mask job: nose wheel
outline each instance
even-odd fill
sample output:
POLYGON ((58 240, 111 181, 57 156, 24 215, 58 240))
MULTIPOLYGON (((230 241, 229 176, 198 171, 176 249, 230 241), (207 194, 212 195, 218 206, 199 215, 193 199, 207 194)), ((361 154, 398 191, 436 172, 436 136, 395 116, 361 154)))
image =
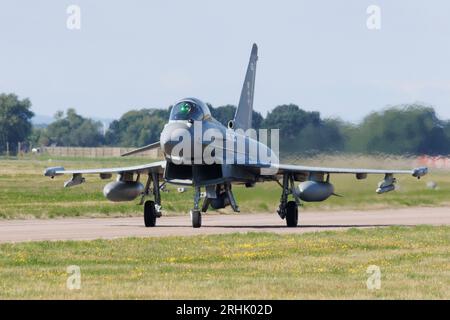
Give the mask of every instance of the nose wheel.
POLYGON ((202 223, 201 214, 199 207, 200 199, 200 194, 201 192, 200 187, 195 187, 194 198, 194 207, 190 212, 191 220, 193 229, 194 228, 200 228, 202 223))

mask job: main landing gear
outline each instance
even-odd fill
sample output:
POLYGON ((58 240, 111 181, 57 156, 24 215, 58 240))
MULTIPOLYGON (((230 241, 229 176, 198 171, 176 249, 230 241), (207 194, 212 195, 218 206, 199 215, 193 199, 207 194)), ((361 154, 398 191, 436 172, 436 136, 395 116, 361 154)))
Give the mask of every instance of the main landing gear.
MULTIPOLYGON (((202 213, 206 212, 210 205, 215 209, 222 208, 228 205, 232 207, 235 212, 240 212, 231 189, 231 184, 228 183, 220 185, 206 187, 206 195, 200 210, 201 187, 197 186, 194 187, 194 206, 190 213, 192 228, 200 228, 202 224, 202 213)), ((146 227, 154 227, 156 224, 156 219, 161 217, 161 203, 160 190, 164 184, 160 185, 159 180, 159 175, 156 173, 149 173, 148 178, 141 200, 140 204, 144 204, 144 222, 146 227), (146 196, 150 195, 151 192, 155 200, 148 200, 144 202, 146 196)), ((277 181, 282 188, 282 193, 279 207, 277 211, 280 217, 286 220, 287 227, 297 227, 298 223, 298 208, 300 204, 300 199, 294 191, 295 186, 294 182, 294 178, 292 174, 284 174, 282 184, 277 181), (294 200, 287 201, 289 194, 293 196, 294 200)))
POLYGON ((283 174, 283 180, 282 185, 278 182, 282 188, 282 193, 280 201, 280 205, 278 211, 279 216, 283 219, 287 219, 286 220, 287 227, 297 227, 298 223, 298 207, 300 204, 300 200, 294 191, 295 186, 294 181, 294 177, 290 174, 283 174), (288 201, 288 197, 291 193, 294 198, 294 201, 288 201))
POLYGON ((156 224, 157 212, 155 206, 155 202, 150 200, 146 200, 144 204, 144 222, 146 227, 154 227, 156 224))
POLYGON ((144 221, 145 227, 154 227, 156 224, 156 219, 161 217, 161 203, 160 190, 162 186, 159 183, 159 177, 158 173, 149 173, 147 181, 141 200, 140 204, 144 203, 144 221), (145 197, 149 195, 151 191, 152 195, 153 193, 154 200, 148 200, 144 202, 145 197))

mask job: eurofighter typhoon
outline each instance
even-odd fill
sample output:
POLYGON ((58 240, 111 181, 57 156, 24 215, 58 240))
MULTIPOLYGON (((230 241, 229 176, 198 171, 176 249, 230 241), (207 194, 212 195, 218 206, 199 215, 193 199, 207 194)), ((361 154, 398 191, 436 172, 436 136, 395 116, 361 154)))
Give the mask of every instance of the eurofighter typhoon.
POLYGON ((123 155, 129 155, 160 147, 165 160, 136 166, 112 168, 66 170, 62 167, 52 167, 45 170, 45 176, 53 177, 65 174, 73 175, 71 179, 65 183, 64 187, 71 187, 85 182, 84 175, 97 174, 102 179, 110 179, 113 174, 117 175, 117 180, 106 184, 103 190, 105 197, 111 201, 132 201, 139 197, 144 209, 144 222, 146 227, 155 227, 157 219, 162 217, 162 207, 161 190, 166 183, 192 186, 194 190, 193 199, 193 206, 190 212, 192 227, 199 228, 202 223, 202 214, 211 208, 218 209, 230 206, 236 212, 240 211, 231 186, 241 184, 248 188, 265 181, 276 181, 280 187, 280 202, 277 212, 281 219, 285 219, 287 227, 296 227, 298 223, 298 208, 301 201, 310 202, 323 201, 335 194, 330 179, 330 174, 353 174, 357 180, 366 178, 368 174, 384 174, 384 179, 378 184, 377 193, 385 193, 395 189, 395 174, 408 174, 419 179, 427 173, 427 168, 423 167, 407 170, 386 170, 350 168, 315 167, 280 163, 274 145, 278 144, 272 134, 270 147, 251 129, 258 49, 255 43, 252 49, 238 106, 235 114, 226 127, 213 118, 207 105, 199 99, 193 98, 182 99, 173 105, 168 122, 164 127, 160 135, 160 141, 134 150, 123 155), (202 189, 206 190, 202 198, 202 189))

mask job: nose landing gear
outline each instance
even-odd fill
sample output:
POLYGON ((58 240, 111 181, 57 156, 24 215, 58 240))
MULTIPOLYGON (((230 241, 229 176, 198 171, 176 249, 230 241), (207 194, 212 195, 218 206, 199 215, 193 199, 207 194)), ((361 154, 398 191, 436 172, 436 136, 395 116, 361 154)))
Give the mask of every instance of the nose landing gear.
POLYGON ((209 198, 208 196, 208 192, 206 192, 206 196, 203 202, 201 210, 200 209, 200 200, 201 188, 197 186, 195 187, 194 198, 194 208, 190 211, 190 215, 193 228, 200 228, 202 223, 202 213, 205 213, 208 209, 210 205, 215 209, 223 208, 230 205, 235 213, 240 211, 232 192, 230 183, 225 183, 215 186, 216 191, 214 196, 214 192, 209 198), (217 204, 221 201, 222 201, 220 205, 217 204))
POLYGON ((190 211, 190 215, 193 229, 194 228, 200 228, 201 226, 202 220, 201 213, 199 209, 200 195, 200 187, 195 187, 194 198, 194 208, 190 211))

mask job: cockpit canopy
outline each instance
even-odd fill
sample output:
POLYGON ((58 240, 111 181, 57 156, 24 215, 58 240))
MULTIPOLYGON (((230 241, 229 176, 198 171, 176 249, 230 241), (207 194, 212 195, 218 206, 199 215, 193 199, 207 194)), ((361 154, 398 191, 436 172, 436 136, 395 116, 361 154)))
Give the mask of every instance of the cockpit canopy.
POLYGON ((211 116, 209 109, 202 101, 192 98, 184 99, 174 105, 171 111, 169 120, 186 120, 201 121, 211 116))

